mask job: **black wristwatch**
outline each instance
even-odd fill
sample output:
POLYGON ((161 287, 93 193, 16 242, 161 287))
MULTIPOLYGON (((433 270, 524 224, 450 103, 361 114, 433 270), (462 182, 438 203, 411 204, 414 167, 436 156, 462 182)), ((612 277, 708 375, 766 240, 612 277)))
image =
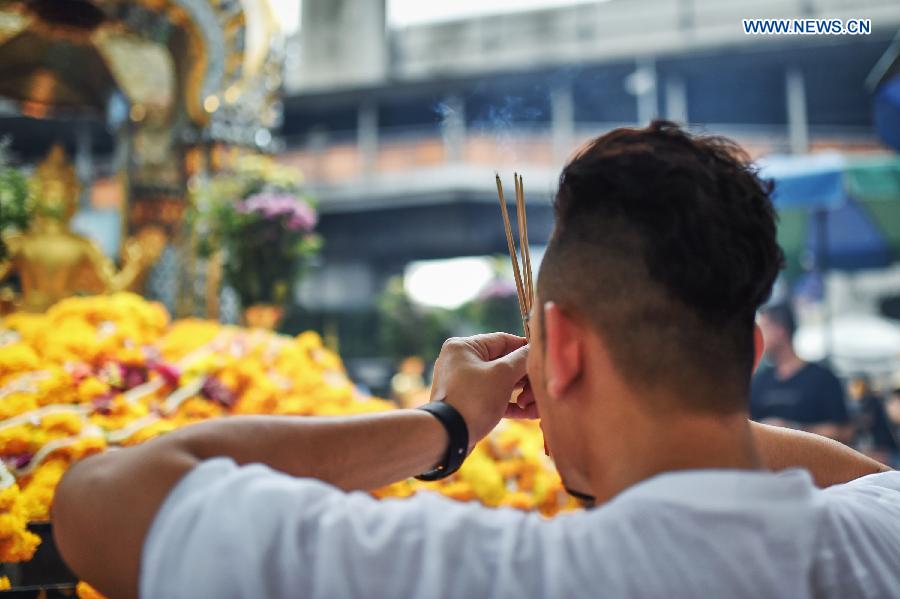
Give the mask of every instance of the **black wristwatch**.
POLYGON ((439 421, 446 430, 449 440, 447 451, 442 461, 433 469, 415 477, 420 480, 427 481, 441 480, 457 471, 467 457, 469 438, 467 425, 461 414, 451 405, 444 401, 433 401, 418 408, 431 414, 439 421))

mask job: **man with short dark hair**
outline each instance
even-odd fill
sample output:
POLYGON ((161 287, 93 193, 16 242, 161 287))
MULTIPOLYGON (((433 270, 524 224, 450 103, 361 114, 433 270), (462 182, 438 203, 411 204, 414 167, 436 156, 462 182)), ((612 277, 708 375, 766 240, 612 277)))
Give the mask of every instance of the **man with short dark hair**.
POLYGON ((563 169, 556 204, 556 227, 539 273, 530 347, 519 337, 498 333, 447 341, 435 366, 432 402, 423 409, 344 418, 234 417, 191 426, 137 447, 93 457, 74 466, 61 481, 54 505, 54 529, 60 551, 75 572, 111 596, 178 597, 494 597, 887 597, 900 586, 900 474, 821 436, 748 422, 747 403, 751 373, 763 347, 753 314, 768 295, 781 261, 768 191, 734 146, 718 138, 696 138, 665 122, 644 129, 619 129, 593 141, 563 169), (493 510, 424 493, 405 500, 378 501, 358 492, 421 473, 435 479, 455 470, 469 449, 504 417, 539 415, 548 446, 568 490, 596 508, 547 520, 510 509, 493 510), (516 407, 508 403, 515 387, 528 384, 516 407))
POLYGON ((806 362, 797 355, 792 341, 797 326, 791 305, 785 302, 764 306, 759 312, 759 325, 765 343, 765 356, 769 364, 758 371, 752 379, 750 399, 750 414, 752 419, 760 422, 802 430, 822 435, 846 443, 852 440, 853 432, 841 382, 825 365, 806 362))

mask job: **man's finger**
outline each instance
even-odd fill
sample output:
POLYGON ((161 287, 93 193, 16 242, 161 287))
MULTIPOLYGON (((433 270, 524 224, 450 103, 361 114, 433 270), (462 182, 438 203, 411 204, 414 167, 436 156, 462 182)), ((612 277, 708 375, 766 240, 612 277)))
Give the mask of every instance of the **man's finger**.
POLYGON ((465 341, 475 348, 481 358, 486 361, 492 361, 507 355, 516 350, 524 346, 527 342, 526 338, 506 333, 499 332, 495 333, 481 334, 465 338, 465 341))
POLYGON ((510 380, 510 384, 514 385, 527 376, 527 359, 529 346, 525 345, 509 353, 494 360, 495 363, 503 363, 510 368, 509 374, 510 380))
POLYGON ((540 417, 536 402, 523 407, 516 404, 509 404, 506 408, 504 417, 512 419, 536 419, 540 417))
POLYGON ((525 386, 521 392, 517 397, 515 403, 524 408, 534 403, 535 403, 535 397, 530 385, 526 380, 525 386))

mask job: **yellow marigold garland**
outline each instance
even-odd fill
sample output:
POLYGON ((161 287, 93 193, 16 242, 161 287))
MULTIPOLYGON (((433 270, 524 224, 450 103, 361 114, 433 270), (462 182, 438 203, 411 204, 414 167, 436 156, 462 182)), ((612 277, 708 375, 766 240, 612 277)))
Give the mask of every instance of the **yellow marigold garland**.
POLYGON ((0 490, 0 555, 4 561, 27 561, 32 557, 40 541, 38 536, 28 531, 27 526, 29 519, 28 509, 24 498, 17 484, 14 483, 0 490))
MULTIPOLYGON (((124 293, 105 296, 72 298, 62 301, 42 315, 19 313, 7 316, 0 327, 0 458, 16 476, 15 483, 0 490, 0 562, 29 560, 40 541, 26 529, 27 522, 47 520, 56 484, 70 464, 110 445, 129 446, 198 421, 235 414, 343 415, 392 409, 392 403, 359 394, 346 374, 339 356, 326 348, 316 333, 306 332, 292 338, 195 319, 170 322, 164 307, 135 295, 124 293)), ((476 448, 457 474, 440 482, 403 481, 374 492, 377 497, 403 497, 422 490, 433 490, 459 500, 477 500, 487 505, 537 510, 548 516, 573 506, 544 452, 540 430, 533 423, 509 421, 503 423, 476 448)), ((79 597, 100 597, 88 585, 79 585, 79 597)))

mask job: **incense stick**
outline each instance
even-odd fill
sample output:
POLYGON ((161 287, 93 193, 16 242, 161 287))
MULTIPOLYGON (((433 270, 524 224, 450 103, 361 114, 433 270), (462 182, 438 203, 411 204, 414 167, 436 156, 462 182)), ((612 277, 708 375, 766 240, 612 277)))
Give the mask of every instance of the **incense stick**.
POLYGON ((519 239, 520 249, 523 256, 522 263, 523 279, 525 283, 525 303, 526 313, 530 313, 532 306, 534 297, 533 282, 531 269, 530 250, 528 239, 527 219, 524 195, 524 186, 522 176, 517 174, 517 217, 519 221, 519 239))
POLYGON ((502 187, 502 184, 498 173, 496 180, 501 211, 507 241, 508 249, 512 262, 521 315, 523 318, 523 325, 525 316, 524 307, 524 289, 519 268, 511 226, 502 187))
POLYGON ((517 219, 519 242, 519 248, 522 258, 521 270, 516 249, 501 180, 498 173, 495 177, 508 249, 512 263, 521 317, 526 338, 530 339, 530 329, 528 319, 533 299, 533 287, 527 231, 527 220, 525 214, 524 189, 521 176, 514 174, 515 184, 517 219))

